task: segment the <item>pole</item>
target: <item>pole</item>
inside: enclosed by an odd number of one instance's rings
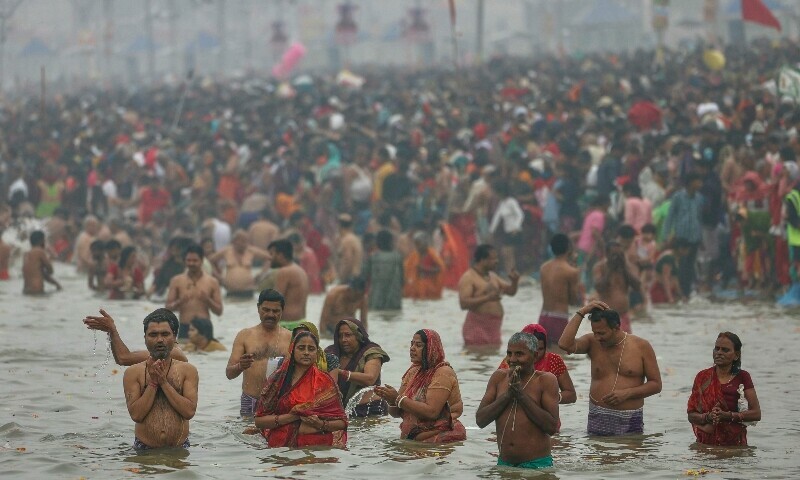
[[[477,9],[477,17],[476,40],[476,55],[477,63],[481,63],[483,59],[484,30],[484,24],[485,4],[484,0],[478,0]]]

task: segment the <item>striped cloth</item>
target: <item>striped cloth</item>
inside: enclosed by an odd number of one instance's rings
[[[587,431],[589,435],[608,436],[635,434],[639,434],[643,433],[643,408],[632,410],[616,410],[605,408],[590,402],[589,409]]]

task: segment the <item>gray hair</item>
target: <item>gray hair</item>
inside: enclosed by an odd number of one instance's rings
[[[509,340],[509,344],[520,343],[524,344],[528,348],[532,354],[536,354],[538,347],[538,339],[532,334],[524,332],[518,332],[513,334]]]

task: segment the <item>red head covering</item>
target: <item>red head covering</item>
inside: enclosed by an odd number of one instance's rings
[[[414,398],[418,390],[429,384],[438,368],[449,365],[445,360],[445,355],[442,342],[439,335],[436,331],[428,329],[424,329],[417,332],[422,334],[425,345],[422,364],[419,371],[414,377],[405,390],[404,395],[410,398]]]
[[[539,333],[545,337],[545,344],[547,335],[546,329],[539,324],[529,324],[523,328],[522,332],[527,333],[532,335],[538,333]]]

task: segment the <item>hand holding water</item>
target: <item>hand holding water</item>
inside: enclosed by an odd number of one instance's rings
[[[240,357],[239,362],[239,367],[242,371],[246,370],[251,367],[254,361],[254,355],[251,353],[245,353]]]
[[[149,371],[151,379],[150,382],[160,385],[166,381],[167,367],[164,360],[156,360],[149,364]]]
[[[395,405],[399,395],[396,389],[387,384],[383,386],[379,385],[375,387],[374,392],[380,397],[386,401],[391,405]]]
[[[114,319],[104,310],[100,308],[100,316],[88,316],[84,318],[83,322],[87,327],[89,329],[102,331],[108,333],[112,332],[115,328]]]

